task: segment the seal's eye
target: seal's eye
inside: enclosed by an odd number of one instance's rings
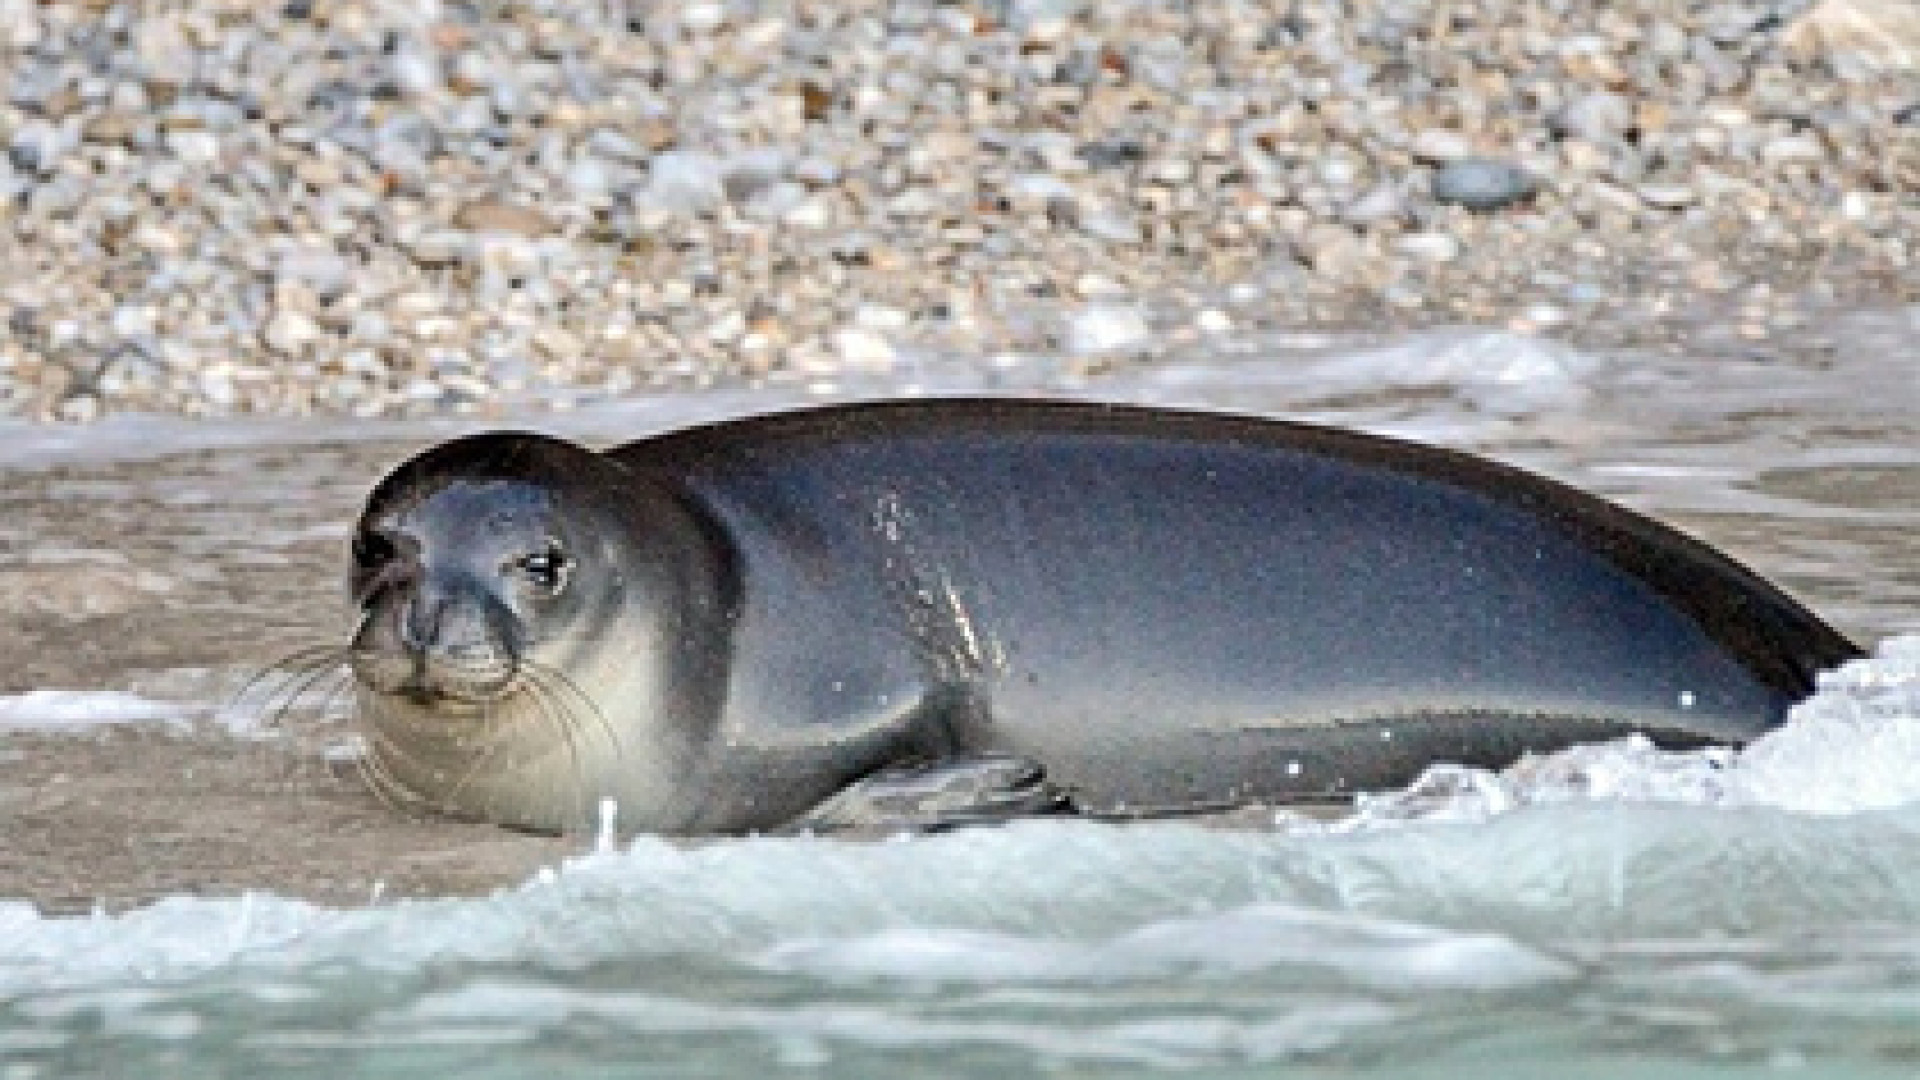
[[[550,593],[557,594],[564,588],[568,577],[569,561],[563,552],[557,547],[551,547],[543,551],[526,555],[517,560],[516,567],[533,583]]]

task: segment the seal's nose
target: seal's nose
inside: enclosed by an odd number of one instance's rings
[[[437,652],[443,644],[441,629],[450,600],[442,590],[428,586],[417,572],[413,577],[408,597],[400,613],[398,630],[400,642],[407,651],[417,656]]]
[[[418,575],[408,584],[406,597],[398,614],[398,636],[401,646],[418,659],[467,664],[498,661],[505,645],[484,585],[468,577],[438,571]]]

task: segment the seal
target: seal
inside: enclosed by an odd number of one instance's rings
[[[545,831],[583,826],[611,798],[622,830],[707,835],[790,828],[930,826],[1042,813],[1153,816],[1265,803],[1321,802],[1405,784],[1436,761],[1500,767],[1524,755],[1639,732],[1668,747],[1743,742],[1778,724],[1823,670],[1860,650],[1767,580],[1667,526],[1534,474],[1458,452],[1319,426],[1232,415],[1067,402],[984,398],[877,402],[762,415],[679,430],[601,452],[537,434],[504,432],[454,439],[402,463],[374,489],[353,535],[351,592],[361,614],[349,648],[371,780],[387,796],[455,816]]]

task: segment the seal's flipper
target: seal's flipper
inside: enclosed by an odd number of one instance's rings
[[[916,831],[937,831],[965,825],[998,823],[1022,817],[1076,814],[1071,794],[1047,780],[1044,767],[1028,759],[1002,755],[978,755],[888,767],[851,784],[784,829],[785,833],[826,833]]]

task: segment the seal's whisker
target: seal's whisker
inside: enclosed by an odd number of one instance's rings
[[[430,803],[393,776],[385,761],[370,744],[355,759],[356,768],[362,780],[384,806],[393,811],[406,814],[417,814]]]
[[[550,684],[531,668],[525,670],[527,697],[531,706],[558,737],[567,755],[567,772],[573,787],[572,799],[578,816],[584,821],[591,801],[578,738],[578,724],[559,696],[551,693]],[[548,799],[561,800],[565,797],[560,791],[548,792]]]
[[[337,645],[329,644],[319,644],[301,648],[267,663],[247,678],[233,695],[236,699],[244,697],[264,681],[288,668],[302,668],[314,661],[335,657],[344,659],[347,650]]]
[[[522,694],[528,711],[542,725],[543,729],[556,737],[567,755],[567,772],[572,777],[577,790],[581,786],[577,750],[566,719],[557,711],[541,683],[523,669],[522,676]],[[559,793],[546,792],[544,798],[551,800]]]
[[[384,740],[373,730],[362,731],[359,751],[354,758],[355,768],[362,780],[381,802],[390,809],[399,810],[405,809],[398,795],[402,787],[388,769],[380,745]]]
[[[456,801],[485,769],[489,766],[509,747],[517,729],[510,723],[502,723],[496,714],[495,706],[490,703],[482,709],[480,729],[474,738],[463,738],[458,742],[461,751],[476,750],[468,766],[457,781],[446,790],[440,801],[446,805],[455,805]]]
[[[345,661],[345,651],[336,645],[317,645],[298,650],[269,662],[247,677],[238,688],[229,695],[226,707],[228,711],[237,711],[256,690],[266,687],[266,699],[269,703],[278,699],[283,692],[316,668],[330,667]]]
[[[334,716],[335,706],[348,697],[357,684],[350,669],[343,666],[338,669],[340,679],[334,686],[321,700],[317,713],[320,719],[324,721]],[[351,717],[354,711],[349,707],[345,715]]]
[[[559,670],[533,662],[524,664],[524,674],[530,688],[537,688],[538,694],[554,712],[563,737],[566,741],[583,820],[589,819],[596,810],[596,801],[587,789],[587,780],[582,765],[584,748],[580,735],[598,736],[611,752],[610,760],[617,760],[625,751],[618,733],[594,700],[582,691],[576,683]]]
[[[544,689],[558,688],[566,699],[583,707],[592,724],[592,730],[604,736],[616,759],[624,754],[624,746],[617,729],[609,721],[597,703],[569,676],[559,669],[532,661],[526,661],[523,666],[529,678],[539,680]]]
[[[415,815],[427,813],[450,813],[456,809],[450,801],[434,798],[402,780],[394,772],[394,763],[410,763],[422,765],[419,759],[406,751],[402,744],[375,729],[365,734],[366,744],[355,762],[363,779],[385,806],[400,812]]]
[[[350,676],[344,665],[344,655],[340,650],[314,648],[283,659],[255,676],[231,699],[229,710],[235,713],[251,688],[261,686],[270,676],[283,675],[268,691],[259,714],[263,728],[279,729],[306,696],[331,676]]]
[[[423,807],[438,811],[450,810],[452,803],[429,796],[416,787],[400,779],[395,768],[432,775],[438,771],[433,760],[415,752],[374,717],[360,716],[358,725],[365,743],[357,761],[364,766],[362,774],[384,796],[396,796],[403,804],[417,810]]]
[[[561,735],[571,740],[576,732],[600,731],[605,726],[588,700],[590,718],[594,721],[590,730],[573,707],[565,685],[556,679],[556,673],[529,663],[523,671],[523,678],[531,697],[552,714],[554,721],[562,730]]]
[[[342,664],[322,662],[315,666],[266,719],[269,728],[279,728],[286,724],[301,700],[318,691],[332,680],[332,686],[321,695],[319,706],[322,715],[332,700],[346,687],[352,684],[352,675]]]

